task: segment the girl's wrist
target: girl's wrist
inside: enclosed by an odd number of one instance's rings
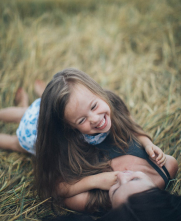
[[[99,177],[100,174],[96,174],[90,177],[91,181],[90,179],[91,187],[91,189],[97,189],[98,188],[99,189],[100,182]]]
[[[98,175],[97,177],[98,174],[94,175],[88,176],[84,178],[83,178],[85,183],[84,186],[85,184],[88,188],[88,190],[94,189],[98,188]]]
[[[145,146],[152,145],[152,142],[148,137],[144,136],[138,136],[138,139],[141,144],[145,149],[147,147]]]
[[[98,173],[100,174],[96,174],[90,177],[91,180],[90,181],[91,185],[90,183],[91,186],[91,189],[101,189],[103,183],[102,183],[104,180],[104,173]]]

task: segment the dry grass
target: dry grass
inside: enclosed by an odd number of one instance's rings
[[[181,36],[181,4],[179,0],[149,0],[145,1],[141,0],[99,1],[94,0],[80,1],[69,0],[65,1],[55,0],[50,1],[34,0],[17,0],[11,1],[7,0],[0,3],[0,54],[0,108],[14,105],[14,97],[17,89],[21,86],[29,93],[30,103],[37,97],[32,90],[35,79],[44,79],[47,83],[57,71],[67,67],[75,67],[84,71],[90,75],[104,87],[113,90],[122,97],[130,108],[133,115],[139,124],[153,136],[155,143],[161,147],[165,152],[177,158],[180,168],[176,179],[168,190],[181,194],[180,186],[181,172],[181,107],[181,46],[180,42]],[[44,206],[32,192],[33,181],[31,156],[1,151],[0,162],[0,220],[37,220],[46,215],[51,213],[51,209]],[[10,124],[6,125],[0,122],[0,132],[15,133],[17,125]]]

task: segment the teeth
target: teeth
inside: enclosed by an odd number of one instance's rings
[[[101,125],[96,128],[98,128],[102,127],[105,123],[105,119],[104,117],[102,124]]]

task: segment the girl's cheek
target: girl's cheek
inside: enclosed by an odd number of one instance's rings
[[[90,129],[89,125],[86,123],[85,123],[79,127],[79,130],[84,131],[89,131]]]

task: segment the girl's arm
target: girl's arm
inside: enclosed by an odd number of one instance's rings
[[[58,186],[57,191],[58,195],[59,195],[66,198],[68,197],[72,197],[78,194],[86,192],[92,189],[96,189],[109,190],[112,185],[116,183],[117,179],[117,174],[120,172],[118,171],[115,171],[111,172],[104,172],[99,174],[88,176],[73,184],[69,184],[64,182],[59,183]]]
[[[138,135],[137,137],[139,141],[144,148],[147,153],[151,158],[151,159],[155,160],[157,164],[161,167],[165,164],[166,160],[166,156],[160,148],[153,144],[151,140],[148,137],[144,136],[140,136]]]
[[[137,138],[141,144],[144,148],[147,153],[151,159],[152,159],[161,167],[165,164],[166,160],[166,156],[160,148],[153,144],[151,140],[146,136],[142,135],[137,135],[135,134]],[[130,119],[135,122],[134,118],[130,115],[129,114]]]
[[[89,192],[85,192],[81,193],[72,197],[65,198],[64,201],[65,206],[72,210],[79,211],[85,211],[87,203],[89,199]]]

